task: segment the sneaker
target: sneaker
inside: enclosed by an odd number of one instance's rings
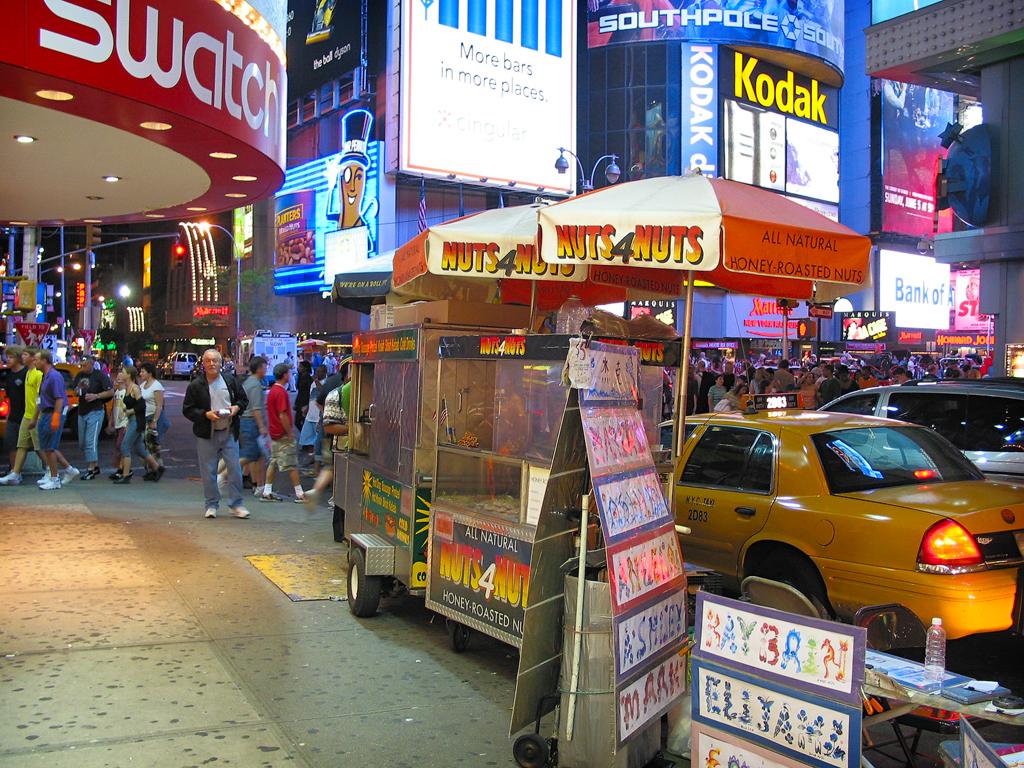
[[[237,518],[244,519],[249,518],[250,514],[248,510],[243,506],[239,505],[231,508],[231,512],[233,516]]]
[[[258,497],[260,502],[282,502],[284,497],[274,492],[272,492],[268,494],[263,494]]]
[[[22,475],[12,471],[0,478],[0,485],[20,485],[22,481]]]
[[[217,518],[217,509],[213,507],[209,507],[205,510],[204,517],[207,518]]]
[[[327,504],[329,508],[333,508],[335,505],[335,497],[332,495],[328,501]]]
[[[60,478],[51,478],[45,483],[39,485],[40,490],[49,491],[61,489],[62,485]]]
[[[84,481],[88,481],[94,479],[102,473],[98,467],[94,467],[89,469],[80,477]]]
[[[113,481],[114,484],[130,484],[134,473],[130,471],[130,473],[119,478]]]
[[[47,470],[41,478],[36,481],[37,485],[41,487],[42,486],[49,483],[52,479],[52,477]]]
[[[320,495],[320,492],[315,489],[311,489],[305,492],[303,499],[306,506],[309,511],[313,511],[318,503]]]
[[[304,493],[293,498],[293,502],[297,504],[306,504],[306,494]]]
[[[149,482],[155,482],[157,478],[157,474],[151,471],[147,471],[143,476],[143,480]]]
[[[64,484],[69,483],[80,477],[82,473],[76,468],[70,465],[68,468],[59,473],[60,481]]]
[[[155,475],[155,481],[158,482],[161,480],[166,470],[166,469],[163,465],[159,465]]]
[[[122,471],[118,470],[108,476],[108,479],[115,481],[122,477]]]

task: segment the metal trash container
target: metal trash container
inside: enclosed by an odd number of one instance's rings
[[[608,583],[587,581],[582,626],[581,667],[578,681],[572,741],[568,737],[569,696],[574,661],[577,590],[578,578],[567,574],[565,581],[564,637],[560,683],[560,702],[558,748],[560,768],[643,768],[660,749],[660,719],[655,720],[616,752],[616,713],[614,683],[614,659],[612,643],[612,620],[610,590]]]

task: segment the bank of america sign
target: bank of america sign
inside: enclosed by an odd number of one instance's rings
[[[538,51],[542,50],[552,56],[561,57],[563,53],[563,26],[565,22],[566,6],[564,0],[419,0],[424,12],[424,18],[430,18],[431,6],[437,3],[437,21],[442,25]]]

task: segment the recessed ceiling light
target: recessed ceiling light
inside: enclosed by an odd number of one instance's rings
[[[237,154],[229,152],[212,152],[208,155],[212,158],[217,159],[233,159],[237,158]]]
[[[110,183],[115,183],[121,180],[122,177],[117,176],[113,175],[107,175],[102,177],[104,181]]]
[[[64,91],[54,90],[44,90],[35,91],[37,96],[43,99],[54,101],[71,101],[74,97],[72,94]]]
[[[207,208],[205,207],[190,207],[186,208],[186,210],[194,212],[203,212],[207,210]]]
[[[156,121],[147,121],[140,123],[140,127],[144,129],[156,131],[164,131],[172,129],[172,125],[168,123]]]
[[[9,221],[10,225],[15,226],[28,226],[29,222],[25,221]]]
[[[105,197],[94,195],[88,195],[87,194],[86,199],[96,201],[105,199],[103,198]]]
[[[232,198],[243,198],[247,196],[246,194],[242,193],[225,193],[225,197]]]
[[[98,223],[102,223],[102,219],[88,218],[81,220],[85,223],[90,223],[94,224]]]
[[[158,214],[148,213],[150,214],[145,214],[145,217],[150,218],[163,218],[166,216],[163,214]]]
[[[252,182],[257,181],[257,177],[252,175],[237,175],[232,177],[233,181],[244,182]]]
[[[37,139],[34,137],[27,135],[14,135],[14,139],[19,143],[28,144],[35,142]]]

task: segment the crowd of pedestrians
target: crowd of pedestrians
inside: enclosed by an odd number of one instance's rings
[[[262,356],[250,359],[246,376],[241,380],[226,370],[220,353],[210,348],[202,355],[201,370],[187,386],[181,412],[192,423],[203,490],[205,517],[216,517],[223,500],[231,514],[242,519],[249,516],[243,496],[249,486],[259,502],[281,502],[285,498],[272,490],[276,474],[287,473],[296,503],[317,504],[330,484],[334,441],[347,439],[347,425],[340,395],[349,369],[333,353],[294,365],[286,362],[273,367],[274,383],[266,390],[267,362]],[[99,436],[104,429],[113,439],[114,472],[107,476],[116,484],[130,484],[137,474],[132,465],[142,465],[144,481],[159,482],[165,473],[160,444],[170,426],[164,389],[151,362],[137,365],[126,355],[112,381],[103,362],[87,355],[77,359],[79,369],[69,388],[48,351],[11,345],[6,348],[2,383],[9,408],[2,446],[11,466],[0,485],[21,485],[28,454],[36,452],[44,469],[38,488],[51,492],[75,480],[91,481],[101,475]],[[84,459],[80,469],[72,465],[59,448],[70,405],[76,411],[78,444]],[[313,489],[304,492],[299,474],[300,450],[317,476]],[[297,390],[293,398],[289,393],[290,385]]]
[[[819,360],[813,355],[806,355],[802,359],[770,358],[763,354],[746,359],[707,358],[705,353],[691,358],[690,377],[687,389],[687,414],[739,410],[744,396],[751,395],[799,392],[802,408],[816,408],[852,391],[885,384],[902,384],[912,380],[977,379],[987,375],[991,362],[966,360],[942,367],[941,361],[926,355],[881,356],[871,361],[848,353],[830,360]]]
[[[182,413],[192,422],[205,500],[204,517],[216,518],[223,500],[232,515],[241,519],[251,516],[243,501],[247,483],[257,501],[265,503],[283,502],[286,498],[272,490],[277,473],[287,473],[293,492],[291,500],[313,508],[332,479],[332,455],[337,441],[347,439],[346,413],[339,408],[343,390],[347,391],[347,366],[330,378],[325,365],[314,367],[307,361],[301,361],[294,403],[287,390],[293,379],[293,366],[285,361],[273,367],[273,384],[265,390],[268,361],[259,355],[248,362],[248,375],[240,385],[235,376],[223,371],[221,354],[211,348],[202,356],[202,373],[187,386]],[[299,443],[312,439],[313,457],[320,451],[321,469],[312,489],[304,491],[299,473]]]

